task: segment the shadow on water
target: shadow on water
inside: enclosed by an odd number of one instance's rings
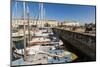
[[[16,48],[16,49],[19,49],[17,50],[22,49],[24,48],[23,40],[19,40],[21,41],[13,41],[14,45]],[[15,49],[15,48],[12,48],[12,57],[12,61],[19,59],[21,57],[16,58],[14,55],[15,53],[13,52]],[[14,54],[13,54],[13,53],[14,53]]]
[[[79,57],[75,60],[71,62],[83,62],[96,61],[94,60],[93,60],[82,52],[78,49],[74,47],[68,42],[60,37],[60,38],[64,43],[64,47],[69,51],[76,54],[76,55]]]
[[[14,43],[16,48],[19,49],[23,49],[24,47],[23,40],[18,41],[12,42]]]

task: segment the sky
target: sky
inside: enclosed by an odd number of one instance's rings
[[[45,19],[54,20],[56,20],[60,22],[67,21],[76,21],[82,23],[82,24],[87,23],[92,23],[93,22],[94,24],[95,20],[95,10],[96,12],[95,8],[97,8],[95,6],[79,5],[65,4],[51,3],[43,3],[43,6],[45,10]],[[23,2],[17,2],[14,0],[12,0],[11,7],[12,17],[15,18],[13,17],[22,18],[23,16]],[[29,17],[34,18],[36,18],[38,15],[40,10],[39,9],[39,2],[26,2],[26,9],[28,5],[29,11]]]

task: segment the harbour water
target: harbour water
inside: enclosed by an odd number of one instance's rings
[[[33,45],[29,46],[31,47],[28,46],[26,46],[30,48],[28,49],[32,49],[31,50],[32,55],[27,56],[27,61],[22,61],[26,63],[19,64],[17,60],[21,59],[25,56],[21,55],[16,59],[16,57],[14,57],[14,54],[13,55],[13,60],[12,58],[13,62],[12,64],[15,65],[13,64],[18,65],[22,65],[26,64],[24,65],[31,64],[44,64],[59,63],[64,63],[71,62],[75,60],[77,60],[75,59],[79,57],[76,55],[75,56],[73,59],[72,57],[74,53],[71,52],[67,50],[68,49],[64,47],[64,42],[62,43],[59,41],[61,40],[57,34],[54,34],[52,31],[53,35],[52,34],[50,35],[49,33],[48,37],[46,34],[46,38],[47,37],[52,41],[47,43],[48,44],[41,44],[37,45],[39,44]],[[16,49],[15,50],[13,53],[15,53],[16,53],[17,56],[18,50],[22,50],[22,53],[24,48],[23,40],[18,40],[20,41],[13,41],[13,45],[14,44]],[[38,54],[36,51],[39,51]],[[32,51],[33,50],[36,50],[34,51],[36,52]],[[62,45],[59,44],[60,42],[61,44]],[[41,38],[40,36],[39,38]],[[28,42],[27,43],[28,45]]]

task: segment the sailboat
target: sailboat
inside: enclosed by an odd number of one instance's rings
[[[32,45],[36,44],[34,45],[38,44],[42,45],[43,44],[49,44],[51,41],[49,37],[49,33],[44,33],[48,31],[48,28],[42,26],[45,21],[44,20],[44,13],[43,15],[44,10],[43,3],[39,3],[39,11],[40,9],[39,15],[40,13],[39,18],[39,22],[41,23],[41,27],[38,27],[38,31],[35,31],[34,35],[35,35],[29,43],[30,45],[34,44]]]

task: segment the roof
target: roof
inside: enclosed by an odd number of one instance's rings
[[[71,23],[72,22],[76,23],[78,21],[70,20],[66,20],[62,22],[65,23]]]

